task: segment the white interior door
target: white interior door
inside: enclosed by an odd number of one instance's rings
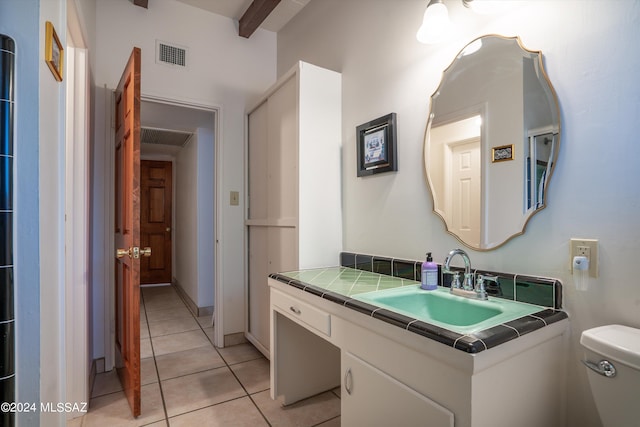
[[[481,217],[481,179],[480,138],[471,140],[451,146],[451,199],[452,209],[448,211],[452,214],[451,221],[452,231],[463,240],[474,247],[479,247],[481,235],[480,231]]]

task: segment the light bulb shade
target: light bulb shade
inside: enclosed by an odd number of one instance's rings
[[[422,43],[429,44],[438,43],[446,37],[450,29],[450,22],[447,7],[441,2],[437,2],[431,1],[425,11],[422,24],[416,35],[417,40]]]

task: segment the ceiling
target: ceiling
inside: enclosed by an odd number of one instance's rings
[[[197,132],[198,128],[204,128],[213,131],[215,123],[214,111],[197,109],[157,102],[142,100],[140,111],[140,120],[142,128],[153,129],[155,133],[161,133],[158,143],[152,144],[145,143],[144,138],[141,138],[142,145],[141,146],[142,154],[148,155],[155,154],[160,154],[174,156],[183,148],[179,145],[171,145],[161,142],[165,140],[164,136],[173,136],[176,132],[193,133]]]
[[[177,0],[183,3],[227,17],[238,21],[242,16],[252,2],[252,0]],[[312,0],[282,0],[260,26],[260,28],[270,31],[277,32],[283,27],[303,8]]]

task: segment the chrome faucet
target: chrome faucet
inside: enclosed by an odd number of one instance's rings
[[[492,280],[487,277],[480,275],[476,284],[474,286],[474,273],[472,273],[470,260],[468,255],[463,249],[453,249],[448,255],[444,262],[443,273],[453,275],[453,280],[451,284],[450,293],[456,295],[474,299],[487,300],[488,298],[484,283],[485,280]],[[460,284],[459,273],[451,270],[450,265],[452,258],[457,255],[460,255],[464,261],[465,269],[463,284]]]
[[[448,255],[445,260],[444,269],[444,273],[454,274],[454,280],[452,284],[451,289],[457,288],[461,288],[467,290],[473,290],[473,279],[471,271],[471,266],[470,259],[468,255],[464,250],[460,249],[453,249]],[[460,285],[459,278],[459,273],[455,273],[450,270],[450,265],[452,258],[456,256],[456,255],[460,255],[462,257],[465,266],[464,281],[463,285]]]

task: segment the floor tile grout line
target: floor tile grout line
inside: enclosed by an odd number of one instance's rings
[[[150,324],[146,307],[146,301],[143,295],[142,301],[143,303],[143,314],[147,321],[145,326],[149,332],[149,340],[151,348],[151,356],[153,359],[159,388],[161,393],[161,397],[163,404],[165,425],[170,426],[170,419],[162,385],[164,381],[170,380],[182,377],[225,367],[229,370],[243,390],[245,395],[219,402],[179,414],[172,416],[173,418],[197,411],[226,403],[246,397],[248,397],[253,405],[258,411],[268,426],[272,426],[272,424],[263,412],[254,399],[257,394],[269,392],[270,388],[262,390],[257,390],[250,393],[245,386],[240,380],[234,369],[239,365],[264,359],[263,355],[259,354],[254,358],[232,362],[226,359],[219,350],[213,343],[211,337],[203,330],[211,328],[208,324],[202,324],[197,316],[189,310],[191,317],[195,319],[198,326],[198,328],[187,331],[176,332],[172,334],[161,335],[157,337],[151,337]],[[153,343],[154,338],[199,330],[204,333],[208,342],[216,352],[224,364],[217,367],[181,375],[172,378],[160,379],[159,368],[157,358],[161,356],[156,355]],[[312,425],[316,427],[340,417],[340,415],[325,420]],[[334,397],[341,399],[332,389],[330,391]],[[121,391],[104,394],[107,395],[121,392]],[[207,347],[205,345],[199,348]],[[187,349],[190,351],[196,349]],[[159,422],[160,420],[151,423]],[[83,419],[83,426],[85,420]]]
[[[168,378],[159,379],[159,381],[169,381],[193,375],[200,374],[204,373],[205,372],[213,371],[217,369],[225,368],[225,366],[219,366],[217,367],[204,369],[197,371],[191,372],[184,374],[179,375],[174,377]]]
[[[198,321],[196,316],[189,310],[188,311],[193,319],[194,318],[201,332],[205,334],[207,340],[211,346],[216,352],[224,364],[224,365],[213,368],[165,379],[160,378],[159,370],[156,358],[163,355],[156,356],[152,338],[158,338],[151,336],[148,316],[146,310],[146,306],[143,293],[141,291],[142,303],[146,326],[149,332],[149,339],[152,352],[151,356],[142,360],[153,358],[156,371],[158,385],[161,393],[161,397],[163,404],[163,408],[165,416],[164,420],[168,427],[169,425],[169,418],[166,403],[162,386],[162,381],[165,381],[190,375],[204,372],[225,367],[232,373],[246,394],[246,395],[216,403],[216,404],[207,406],[186,412],[185,413],[193,412],[200,409],[221,404],[244,397],[249,397],[250,395],[242,383],[235,374],[231,367],[239,364],[261,359],[260,357],[230,364],[229,363],[213,344],[204,330],[203,326]],[[93,396],[91,399],[110,395],[123,392],[121,390],[103,394],[99,396]],[[261,415],[264,416],[253,400],[254,399],[250,399]],[[191,331],[184,331],[183,331],[168,335],[172,335]],[[162,420],[158,420],[150,423],[152,424]],[[184,305],[184,300],[180,302]],[[197,348],[206,347],[205,345]],[[267,419],[266,422],[271,426]],[[192,332],[199,329],[193,329]],[[151,386],[152,383],[146,384]],[[82,422],[84,424],[84,416]],[[261,392],[260,390],[255,393]]]
[[[171,419],[178,417],[179,417],[205,409],[210,408],[231,402],[245,398],[249,397],[249,395],[245,396],[240,396],[236,397],[226,400],[209,405],[194,409],[189,410],[185,412],[177,414],[167,418],[167,422]]]
[[[144,294],[141,292],[142,299],[145,318],[147,321],[147,327],[149,330],[149,337],[153,360],[158,382],[163,408],[165,418],[164,419],[166,426],[169,427],[169,420],[168,416],[167,407],[163,391],[162,383],[160,379],[160,376],[154,349],[153,342],[151,339],[151,333],[148,320],[144,298]],[[142,365],[140,362],[140,376],[142,373]]]
[[[258,411],[265,421],[269,427],[273,427],[271,423],[263,412],[254,400],[251,394],[248,394],[248,397],[254,406]]]
[[[254,400],[252,395],[267,391],[271,389],[269,388],[261,391],[257,391],[253,394],[248,392],[248,391],[231,367],[239,364],[262,359],[260,358],[265,358],[264,355],[255,359],[251,359],[246,361],[239,362],[232,365],[228,363],[218,349],[213,343],[208,335],[204,331],[204,329],[193,313],[191,313],[200,327],[202,331],[205,335],[213,347],[222,359],[229,370],[245,392],[247,397],[249,398],[255,407],[261,415],[269,427],[273,427],[272,423],[271,423],[263,412]],[[331,418],[320,422],[311,427],[317,426],[323,423],[342,416],[340,415]],[[330,390],[329,392],[333,394],[336,398],[341,399],[337,394]],[[217,405],[225,402],[220,402],[213,405],[208,406],[208,407]],[[325,393],[325,392],[317,394],[319,395]],[[215,324],[213,326],[215,329]]]
[[[265,421],[268,426],[272,426],[272,424],[255,401],[255,396],[260,393],[269,392],[269,387],[262,390],[257,390],[249,392],[247,388],[242,382],[234,370],[240,365],[265,359],[263,355],[259,354],[246,360],[239,360],[235,361],[227,360],[213,343],[211,337],[204,331],[212,326],[206,323],[202,324],[198,318],[204,316],[196,316],[193,312],[189,311],[190,317],[195,319],[198,327],[189,331],[182,331],[169,334],[152,337],[150,329],[151,327],[146,308],[146,300],[143,295],[143,315],[147,320],[144,326],[148,328],[149,332],[148,338],[151,346],[151,356],[154,360],[158,385],[160,389],[165,416],[164,421],[166,426],[170,426],[170,419],[201,410],[226,403],[246,397],[249,397],[251,402]],[[165,399],[162,384],[166,381],[186,376],[214,370],[227,367],[244,392],[244,395],[212,404],[174,415],[170,418],[168,415],[168,403]],[[153,344],[154,339],[159,337],[195,331],[199,330],[206,335],[208,345],[215,350],[223,364],[217,367],[188,373],[171,378],[160,379],[159,368],[157,358],[162,356],[156,354],[155,346]],[[340,415],[313,424],[314,427],[338,418]],[[329,390],[336,398],[341,399],[333,390]],[[201,348],[208,347],[206,344],[197,348]],[[186,350],[191,351],[197,349],[195,348]],[[160,420],[151,423],[159,422]],[[118,392],[108,393],[111,394]]]
[[[200,327],[200,328],[207,338],[213,347],[225,364],[225,365],[229,370],[236,380],[240,385],[254,406],[263,418],[269,427],[273,427],[271,423],[266,416],[255,402],[252,397],[231,367],[232,365],[230,365],[211,340],[209,336],[204,332],[204,329],[200,323],[199,323],[192,312],[192,314]],[[233,365],[236,365],[245,362],[240,362]],[[250,360],[259,360],[259,358],[255,359]],[[215,322],[213,326],[215,329]]]
[[[317,427],[332,420],[337,419],[341,417],[341,414],[336,416],[320,422],[310,427]]]

